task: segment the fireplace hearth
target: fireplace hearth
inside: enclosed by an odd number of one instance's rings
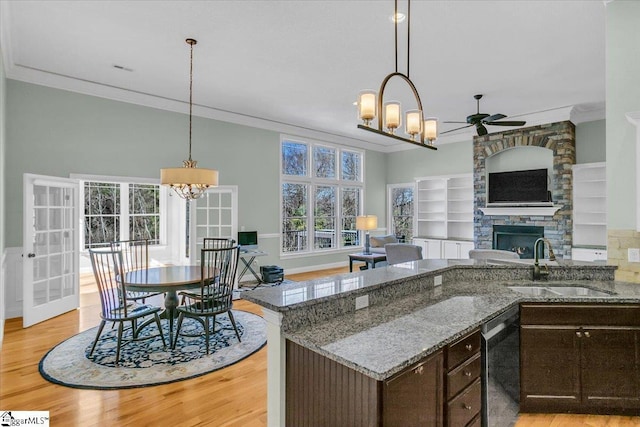
[[[534,258],[534,244],[537,239],[544,236],[544,227],[539,226],[517,225],[493,225],[493,249],[497,249],[510,251],[518,253],[521,259],[530,259]],[[543,253],[539,253],[539,257],[543,257]],[[543,245],[539,249],[545,250]]]

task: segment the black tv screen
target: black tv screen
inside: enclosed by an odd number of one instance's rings
[[[549,202],[548,187],[547,169],[536,169],[493,173],[489,173],[488,194],[488,203],[530,203]]]

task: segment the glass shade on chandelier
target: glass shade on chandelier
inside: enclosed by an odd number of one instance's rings
[[[431,145],[436,138],[437,140],[437,119],[432,117],[431,117],[424,120],[423,128],[424,130],[424,139],[428,141]]]
[[[190,47],[189,111],[189,155],[188,160],[183,160],[183,167],[173,168],[161,168],[161,184],[168,186],[174,190],[177,195],[186,200],[192,200],[201,197],[207,189],[218,185],[218,171],[210,169],[201,169],[197,168],[197,161],[193,160],[191,156],[192,140],[193,81],[193,46],[198,42],[194,39],[189,38],[185,40]]]
[[[363,121],[366,126],[369,126],[371,121],[375,118],[377,114],[376,109],[376,95],[375,91],[368,90],[360,92],[358,100],[358,104],[359,116]]]
[[[405,129],[406,134],[410,135],[412,140],[416,138],[416,135],[420,134],[422,130],[422,122],[423,124],[422,112],[419,110],[410,110],[406,112]]]

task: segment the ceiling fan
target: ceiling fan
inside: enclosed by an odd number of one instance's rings
[[[479,106],[480,99],[484,96],[481,93],[473,96],[477,102],[477,113],[467,116],[465,122],[457,121],[445,121],[442,123],[466,123],[467,125],[440,133],[443,134],[474,126],[476,127],[478,136],[486,135],[488,132],[485,125],[498,126],[522,126],[527,123],[524,121],[495,121],[508,117],[503,114],[497,114],[491,115],[484,113],[480,113]]]

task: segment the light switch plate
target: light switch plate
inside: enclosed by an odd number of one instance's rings
[[[640,262],[640,248],[628,248],[628,262]]]
[[[438,286],[442,285],[442,275],[438,275],[434,277],[434,286]]]
[[[368,307],[369,303],[369,299],[368,294],[367,295],[363,295],[355,298],[355,309],[357,310]]]

